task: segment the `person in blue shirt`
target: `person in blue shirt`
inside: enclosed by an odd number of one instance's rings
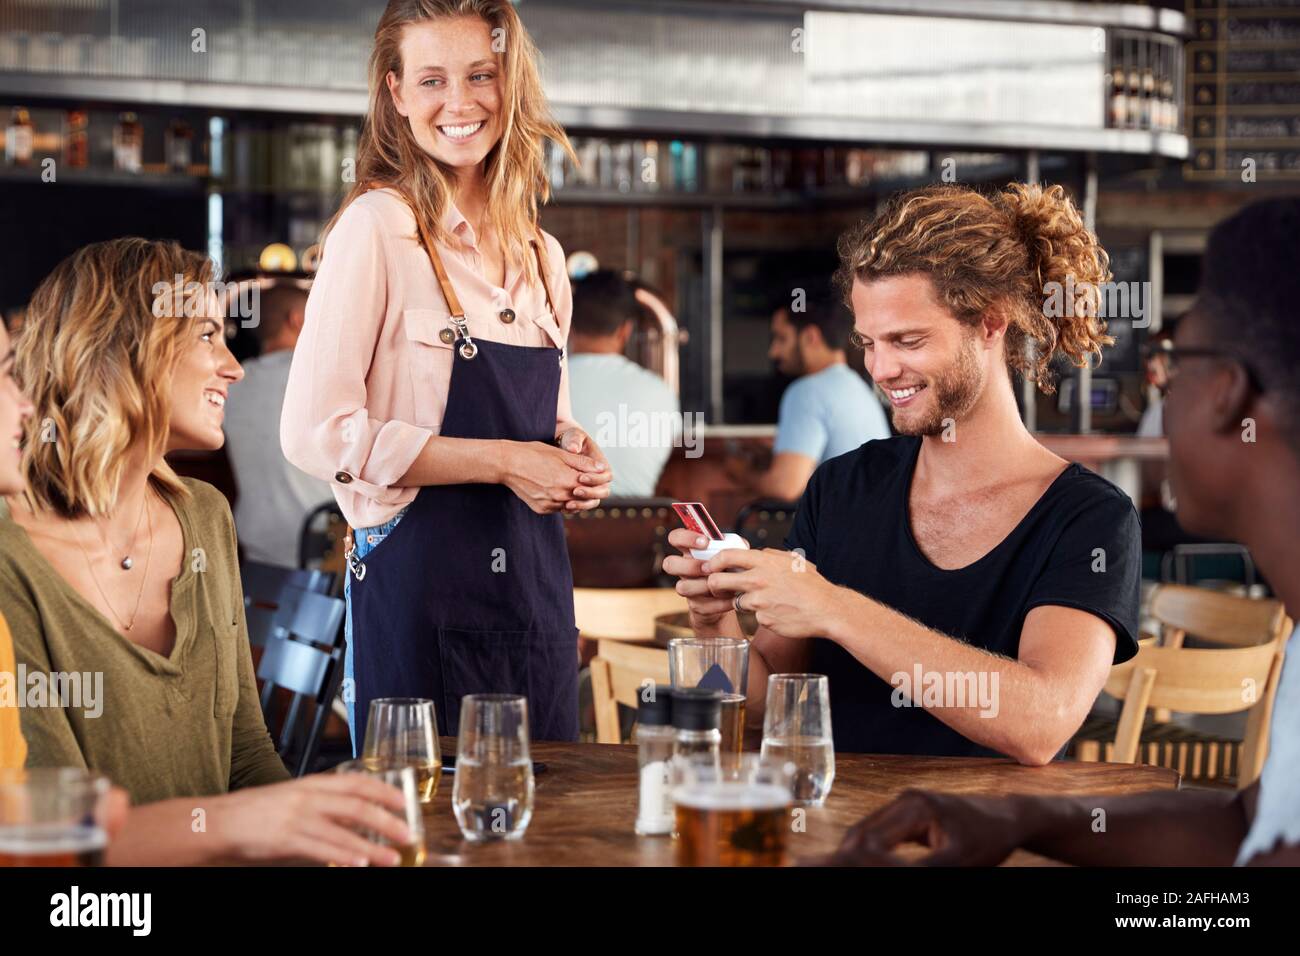
[[[781,373],[798,378],[787,387],[781,399],[772,462],[765,471],[747,476],[749,489],[761,497],[791,501],[799,499],[816,466],[872,440],[890,437],[890,429],[883,409],[871,386],[848,365],[846,352],[854,318],[844,305],[827,292],[824,296],[807,295],[804,309],[782,305],[772,316],[769,356]]]
[[[678,396],[662,377],[632,361],[624,354],[642,307],[654,309],[654,300],[645,289],[639,289],[615,270],[599,270],[573,281],[573,316],[568,343],[571,405],[575,420],[600,442],[615,476],[610,489],[614,497],[651,497],[673,448],[682,446],[682,426]]]

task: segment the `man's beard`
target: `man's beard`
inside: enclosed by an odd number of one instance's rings
[[[889,402],[892,425],[902,435],[933,436],[942,434],[948,421],[956,422],[967,414],[981,395],[984,383],[973,336],[964,337],[955,360],[929,383],[925,390],[932,391],[934,400],[930,405],[930,412],[923,417],[902,421],[908,410],[896,408]]]
[[[794,378],[802,377],[806,372],[807,367],[804,358],[801,344],[796,340],[792,354],[789,357],[786,364],[787,368],[781,371],[789,377]]]

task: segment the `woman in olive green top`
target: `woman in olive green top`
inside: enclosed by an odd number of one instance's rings
[[[23,708],[22,726],[32,757],[29,762],[52,766],[91,765],[106,773],[139,804],[184,795],[208,795],[290,779],[264,725],[254,678],[239,581],[234,530],[227,500],[211,486],[186,479],[184,497],[161,492],[159,505],[174,509],[184,547],[172,549],[182,556],[179,576],[170,582],[170,616],[176,624],[169,654],[136,643],[62,577],[34,544],[47,532],[40,528],[33,539],[18,522],[0,520],[0,601],[16,643],[16,655],[30,673],[79,673],[82,700],[70,706]],[[170,576],[153,560],[150,569],[161,580]],[[8,518],[7,505],[0,501],[0,519]],[[161,535],[155,527],[155,560]]]
[[[220,448],[224,397],[243,372],[225,347],[224,326],[208,259],[172,244],[124,238],[86,247],[60,264],[35,292],[13,354],[22,442],[21,487],[0,483],[0,602],[25,679],[20,718],[29,766],[84,766],[100,771],[129,792],[135,804],[107,851],[112,863],[183,864],[227,860],[311,859],[341,863],[397,863],[397,852],[359,837],[357,829],[374,829],[398,845],[410,841],[404,825],[390,811],[404,806],[398,790],[360,775],[320,775],[292,781],[275,752],[260,713],[243,610],[232,516],[223,497],[207,484],[178,478],[162,458],[170,450]],[[53,687],[52,674],[69,695],[39,692]],[[12,395],[0,393],[0,425]]]

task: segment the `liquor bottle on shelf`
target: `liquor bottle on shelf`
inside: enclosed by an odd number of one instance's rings
[[[658,192],[667,171],[661,167],[659,143],[654,140],[637,141],[637,147],[634,153],[634,187],[642,191]]]
[[[1176,131],[1178,127],[1178,112],[1174,84],[1171,79],[1167,78],[1162,81],[1161,96],[1164,113],[1162,128],[1168,131]]]
[[[689,192],[699,192],[699,169],[700,165],[699,158],[699,148],[695,143],[683,143],[681,173],[681,177],[677,180],[681,185],[682,189]]]
[[[88,129],[88,114],[85,110],[71,109],[66,114],[67,131],[64,143],[64,161],[69,168],[87,168],[89,160]]]
[[[13,107],[10,122],[6,130],[5,146],[6,160],[8,165],[30,166],[33,156],[34,127],[28,110],[23,107]]]
[[[585,186],[594,186],[600,183],[600,169],[602,160],[599,141],[591,136],[581,140],[581,145],[577,147],[579,163],[575,170],[578,184]]]
[[[127,111],[120,114],[118,123],[114,126],[113,141],[114,169],[138,174],[142,168],[143,128],[134,112]]]
[[[613,148],[614,168],[614,177],[617,190],[621,193],[627,193],[632,190],[633,172],[633,148],[630,142],[624,141],[615,144]]]
[[[597,143],[596,153],[597,159],[596,168],[597,182],[601,189],[612,189],[615,183],[613,164],[613,154],[612,147],[608,140],[600,139]]]
[[[176,118],[169,125],[165,135],[165,153],[166,165],[169,170],[177,172],[187,172],[193,163],[194,129],[186,122]]]
[[[737,148],[732,169],[732,192],[741,194],[761,191],[761,176],[760,161],[755,147],[742,146]]]
[[[1141,86],[1140,75],[1136,69],[1130,69],[1128,73],[1128,106],[1125,127],[1131,129],[1140,127],[1141,105]]]
[[[713,193],[725,193],[731,191],[733,180],[734,147],[726,144],[710,144],[705,148],[706,172],[706,191]]]
[[[1122,128],[1127,125],[1128,107],[1128,100],[1126,88],[1126,75],[1124,69],[1117,65],[1114,69],[1112,75],[1112,88],[1110,98],[1110,125],[1115,128]]]
[[[821,156],[818,150],[811,148],[807,148],[798,150],[798,166],[799,170],[798,185],[803,191],[813,191],[821,186]]]
[[[1140,127],[1145,130],[1153,129],[1155,95],[1155,85],[1152,70],[1148,68],[1142,72],[1142,93],[1140,121]]]
[[[774,190],[779,192],[789,190],[793,185],[793,164],[791,152],[788,148],[780,147],[771,150],[771,183]]]
[[[564,188],[566,177],[566,154],[552,141],[548,139],[544,141],[544,161],[549,188],[554,192],[559,192]]]

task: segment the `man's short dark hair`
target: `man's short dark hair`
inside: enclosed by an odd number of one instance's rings
[[[1285,415],[1284,427],[1291,433],[1293,442],[1300,446],[1300,197],[1261,200],[1251,204],[1217,226],[1210,235],[1203,261],[1197,311],[1204,317],[1215,340],[1233,349],[1256,371],[1264,389],[1276,395]]]
[[[612,270],[597,270],[572,283],[573,297],[572,331],[582,335],[601,337],[616,334],[628,320],[636,321],[642,308],[635,298],[635,287],[619,272]]]
[[[847,348],[854,323],[853,315],[833,291],[829,282],[822,280],[799,283],[794,288],[803,290],[803,297],[792,295],[790,300],[783,301],[780,306],[785,312],[798,333],[810,325],[818,328],[826,345],[833,350],[843,350]],[[801,302],[804,307],[802,311],[796,311],[795,306]]]
[[[288,282],[280,282],[260,290],[258,297],[258,315],[257,336],[264,343],[278,335],[286,323],[290,314],[297,308],[305,308],[308,291]]]

